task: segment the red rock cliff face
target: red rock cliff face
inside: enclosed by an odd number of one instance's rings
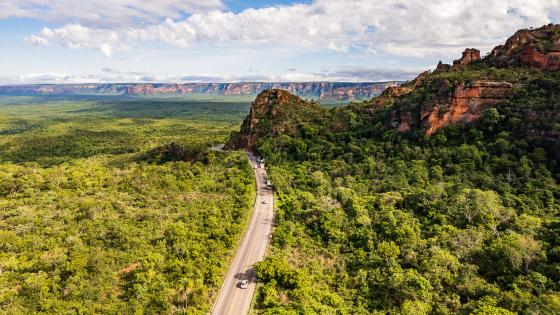
[[[522,65],[550,71],[556,71],[560,70],[560,25],[549,24],[549,25],[536,29],[526,30],[520,30],[507,40],[505,44],[496,47],[485,60],[490,65],[496,67],[504,67]]]
[[[309,113],[321,109],[318,104],[307,102],[285,90],[274,89],[264,91],[259,94],[251,106],[249,115],[245,119],[242,125],[239,133],[233,135],[225,146],[226,149],[239,149],[254,150],[256,144],[261,137],[272,134],[284,134],[297,135],[298,131],[298,127],[295,123],[297,118],[304,120],[309,119]]]
[[[473,48],[469,48],[464,51],[461,59],[457,60],[454,61],[454,65],[467,65],[479,60],[481,60],[480,51],[476,49]]]
[[[463,123],[467,124],[472,123],[480,119],[486,109],[497,105],[511,95],[513,88],[512,84],[505,82],[477,81],[469,85],[461,84],[455,87],[452,96],[445,103],[427,104],[421,107],[420,114],[420,124],[425,126],[425,135],[430,136],[439,130],[452,124]],[[406,128],[399,126],[399,131],[407,131]],[[405,121],[405,125],[409,123]]]
[[[428,74],[424,73],[415,80],[410,83],[397,88],[389,88],[373,103],[379,106],[387,102],[387,99],[393,99],[395,104],[390,116],[391,127],[400,132],[407,132],[418,129],[422,130],[429,137],[441,129],[453,124],[467,124],[475,122],[482,117],[487,108],[497,106],[512,96],[514,89],[513,83],[485,80],[479,80],[467,83],[451,84],[447,79],[430,79]],[[431,97],[420,104],[415,102],[417,89],[429,91]],[[412,98],[407,97],[412,94]]]
[[[541,51],[538,47],[533,45],[529,45],[522,50],[519,54],[518,59],[521,64],[526,65],[532,67],[539,68],[552,71],[556,71],[560,70],[560,44],[558,48],[554,48],[559,50],[551,51]]]
[[[429,137],[443,128],[453,124],[470,124],[480,119],[488,107],[495,107],[506,101],[513,95],[516,85],[522,86],[521,81],[517,80],[512,75],[512,82],[503,82],[497,77],[492,77],[491,72],[487,74],[476,72],[485,66],[499,68],[529,67],[547,71],[560,71],[560,25],[551,24],[537,29],[521,30],[508,39],[504,45],[497,46],[478,66],[471,65],[480,59],[480,51],[470,48],[464,51],[461,59],[455,61],[453,66],[447,65],[440,62],[434,72],[421,75],[417,79],[398,88],[388,89],[373,103],[380,105],[393,104],[394,108],[391,113],[390,123],[393,128],[401,133],[420,129]]]

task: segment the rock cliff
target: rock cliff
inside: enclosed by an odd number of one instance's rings
[[[467,48],[463,53],[461,58],[457,60],[454,61],[454,65],[468,65],[476,61],[481,60],[480,51],[476,49],[472,48]]]
[[[305,101],[287,91],[278,89],[274,89],[261,92],[252,104],[250,108],[250,112],[243,122],[241,128],[240,132],[232,134],[224,149],[240,149],[253,150],[259,138],[265,136],[284,134],[295,136],[300,135],[301,129],[306,122],[310,122],[324,114],[324,109],[318,104],[313,102]]]
[[[320,100],[341,101],[369,99],[380,94],[385,88],[400,84],[400,82],[347,83],[327,82],[280,82],[276,83],[250,82],[244,83],[202,83],[168,84],[145,83],[135,84],[79,84],[57,85],[42,85],[0,86],[0,95],[105,95],[177,95],[200,94],[225,95],[255,95],[267,89],[281,89],[286,90],[298,96]]]
[[[439,130],[451,124],[462,123],[472,123],[480,119],[487,108],[497,105],[512,94],[513,84],[505,82],[483,81],[475,81],[469,84],[461,83],[454,87],[449,96],[441,102],[431,103],[424,104],[421,108],[420,113],[420,122],[421,126],[425,126],[425,135],[430,136]],[[406,131],[402,127],[400,131]]]
[[[359,133],[375,133],[371,130],[394,130],[398,132],[429,137],[452,125],[470,125],[482,119],[489,108],[496,108],[496,112],[500,117],[500,111],[506,114],[503,123],[507,124],[512,135],[543,141],[560,157],[560,99],[558,95],[560,84],[556,71],[560,70],[560,25],[548,25],[538,29],[520,30],[503,45],[497,47],[486,57],[481,59],[480,51],[472,48],[466,49],[460,58],[451,65],[439,63],[435,71],[421,73],[416,79],[397,86],[389,86],[381,95],[361,104],[356,104],[330,111],[322,109],[313,103],[305,102],[285,91],[273,90],[262,92],[251,106],[251,112],[244,122],[240,132],[233,135],[227,147],[253,150],[261,138],[283,134],[298,137],[308,122],[313,130],[323,127],[322,131],[329,135],[344,130]],[[313,122],[313,117],[323,118]]]
[[[455,61],[453,67],[440,62],[433,73],[423,73],[415,80],[399,87],[386,90],[381,96],[374,100],[375,105],[393,105],[390,117],[390,126],[400,132],[406,132],[419,130],[427,136],[431,136],[441,129],[453,124],[469,124],[478,121],[487,109],[508,102],[520,89],[541,75],[532,69],[543,71],[560,71],[560,25],[548,25],[538,29],[520,30],[503,45],[497,46],[486,58],[481,59],[479,50],[470,48],[465,50],[461,58]]]
[[[497,46],[485,60],[490,66],[498,67],[519,66],[525,66],[554,71],[560,70],[560,25],[550,24],[537,29],[521,30],[515,33],[515,35],[509,38],[504,45]]]

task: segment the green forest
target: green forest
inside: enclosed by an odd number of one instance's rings
[[[253,173],[243,151],[219,152],[210,148],[229,139],[256,140],[254,150],[264,158],[275,193],[275,224],[268,256],[255,266],[259,281],[252,312],[258,314],[473,314],[477,315],[560,314],[560,195],[557,145],[539,134],[553,135],[559,132],[560,76],[526,68],[496,70],[479,63],[450,72],[429,74],[427,81],[399,100],[388,97],[340,107],[324,106],[279,92],[287,104],[253,103],[259,124],[251,127],[247,118],[239,131],[239,123],[250,109],[246,100],[218,99],[75,97],[5,97],[0,99],[0,314],[208,314],[251,212],[255,194]],[[428,138],[420,129],[401,134],[388,126],[396,106],[409,111],[439,96],[442,79],[452,83],[504,79],[524,83],[508,100],[486,111],[474,125],[451,124]],[[527,119],[527,112],[538,113],[539,119]]]
[[[478,64],[470,68],[429,76],[435,82],[442,79],[458,82],[507,76],[518,78],[523,74],[524,86],[512,98],[499,106],[489,109],[477,123],[467,126],[459,124],[447,127],[429,138],[420,132],[399,133],[387,127],[392,108],[388,105],[372,112],[372,102],[356,103],[345,108],[323,109],[312,105],[298,104],[306,113],[298,117],[289,106],[275,109],[274,115],[289,117],[283,124],[293,126],[291,133],[272,132],[260,135],[256,148],[266,159],[277,196],[276,213],[277,226],[273,234],[271,254],[256,267],[261,284],[257,292],[256,312],[263,314],[536,314],[560,314],[560,207],[559,164],[551,144],[538,135],[526,136],[535,130],[546,130],[550,135],[560,130],[558,120],[560,81],[557,74],[531,70],[499,71]],[[432,98],[433,89],[428,82],[400,101],[404,104],[424,104]],[[527,111],[546,113],[531,122],[523,118]]]
[[[243,153],[225,153],[209,151],[211,145],[223,141],[248,111],[247,101],[162,99],[93,97],[4,97],[0,99],[0,314],[204,314],[209,311],[250,215],[255,193],[252,171]]]

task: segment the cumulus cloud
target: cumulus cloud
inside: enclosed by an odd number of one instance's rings
[[[1,0],[0,5],[0,19],[14,17],[34,18],[44,20],[64,23],[69,21],[86,26],[99,27],[112,27],[159,23],[163,18],[171,18],[178,19],[189,13],[198,13],[213,10],[223,9],[225,6],[222,0],[105,0],[98,1],[86,0],[54,0],[50,1],[38,0]]]
[[[415,1],[391,0],[382,1],[360,0],[339,1],[335,0],[316,0],[311,3],[286,5],[257,9],[248,9],[238,13],[215,10],[199,12],[178,20],[172,10],[162,9],[153,16],[168,16],[162,23],[149,23],[140,27],[127,25],[115,28],[86,27],[79,23],[72,23],[56,29],[45,28],[41,33],[27,38],[30,43],[41,45],[57,45],[74,48],[94,48],[110,56],[113,51],[141,41],[159,41],[179,46],[186,46],[207,42],[211,43],[264,44],[294,46],[316,49],[327,49],[341,53],[345,53],[358,50],[371,54],[382,52],[394,55],[418,57],[435,56],[456,56],[466,45],[487,50],[518,29],[546,24],[558,16],[560,2],[555,0],[437,0]],[[210,1],[207,8],[218,8],[222,5],[221,1]],[[166,8],[177,8],[175,1],[168,0]],[[150,1],[135,1],[148,7]],[[195,1],[180,1],[191,7]],[[140,16],[131,16],[132,21]],[[108,2],[125,2],[116,0]]]
[[[108,57],[112,56],[113,49],[119,42],[120,35],[115,31],[108,29],[98,29],[88,28],[78,24],[67,24],[66,26],[56,29],[45,28],[37,35],[33,35],[26,38],[26,41],[32,44],[45,46],[48,45],[57,45],[76,49],[79,48],[90,48],[97,49],[103,54]]]

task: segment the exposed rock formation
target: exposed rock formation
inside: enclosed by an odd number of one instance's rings
[[[520,82],[523,76],[518,76],[517,72],[508,70],[521,66],[535,68],[547,71],[560,71],[560,25],[551,24],[534,30],[520,30],[503,45],[497,46],[477,69],[477,71],[472,71],[471,64],[480,60],[480,51],[471,48],[464,50],[461,59],[455,60],[453,68],[440,62],[433,73],[423,73],[416,79],[397,88],[388,89],[372,103],[379,105],[394,105],[390,118],[390,126],[400,132],[420,130],[429,137],[446,126],[460,123],[467,124],[475,122],[482,117],[487,108],[498,106],[512,97],[517,89],[527,82]],[[499,75],[493,77],[491,71],[486,74],[480,70],[484,63],[488,66],[507,70],[499,72],[512,80],[508,83]]]
[[[456,65],[468,65],[472,63],[481,59],[480,52],[479,50],[472,48],[468,48],[463,52],[462,57],[463,58],[454,61],[453,64]]]
[[[264,91],[259,94],[251,106],[249,115],[244,120],[239,133],[233,133],[224,149],[239,149],[254,150],[255,146],[260,138],[266,135],[281,134],[298,135],[300,131],[300,123],[315,119],[315,113],[325,110],[316,103],[305,101],[285,90],[274,89]]]
[[[391,127],[400,132],[406,132],[418,129],[422,129],[425,135],[430,136],[439,130],[452,124],[462,123],[466,124],[474,122],[481,118],[485,110],[490,107],[496,106],[511,96],[514,90],[514,85],[508,82],[486,81],[476,81],[468,83],[459,83],[455,85],[446,80],[437,80],[425,84],[422,88],[429,90],[432,97],[420,104],[410,104],[407,98],[397,98],[395,108],[391,113]],[[401,89],[408,88],[405,84]]]
[[[404,95],[412,91],[412,88],[407,86],[391,86],[393,87],[388,87],[382,94],[382,96],[389,97],[399,97]]]
[[[519,31],[502,46],[496,47],[490,55],[481,61],[479,51],[471,48],[465,50],[461,59],[455,61],[453,66],[440,62],[434,72],[425,71],[413,80],[397,86],[389,86],[382,94],[371,101],[327,111],[314,103],[305,101],[283,90],[271,90],[261,93],[252,105],[250,114],[244,121],[240,132],[233,134],[225,148],[254,150],[261,138],[273,139],[280,134],[304,138],[343,130],[367,134],[392,129],[401,133],[412,132],[414,136],[421,134],[429,137],[446,127],[457,124],[471,124],[481,119],[489,108],[497,107],[500,115],[489,117],[488,124],[502,124],[509,127],[518,135],[538,138],[556,149],[555,153],[560,157],[560,133],[555,122],[560,118],[558,95],[560,85],[556,74],[549,71],[560,70],[560,25],[549,25],[539,29]],[[289,137],[283,137],[287,146],[293,146],[293,152],[305,151],[305,143],[294,141]],[[379,123],[385,119],[385,126]]]
[[[460,123],[471,123],[477,121],[488,107],[495,106],[510,96],[513,88],[512,84],[506,82],[476,81],[467,85],[463,83],[456,86],[451,96],[445,102],[432,104],[428,103],[421,107],[420,114],[420,121],[422,126],[425,126],[425,135],[430,136],[439,130],[451,124]],[[405,117],[405,121],[411,118]]]
[[[446,72],[450,70],[451,69],[451,65],[447,64],[443,64],[440,60],[434,72],[436,73],[441,72]]]
[[[501,68],[511,66],[517,66],[521,65],[553,71],[560,70],[560,25],[549,24],[549,25],[536,29],[525,30],[521,30],[515,33],[515,35],[508,39],[505,44],[496,47],[485,60],[489,65]]]

